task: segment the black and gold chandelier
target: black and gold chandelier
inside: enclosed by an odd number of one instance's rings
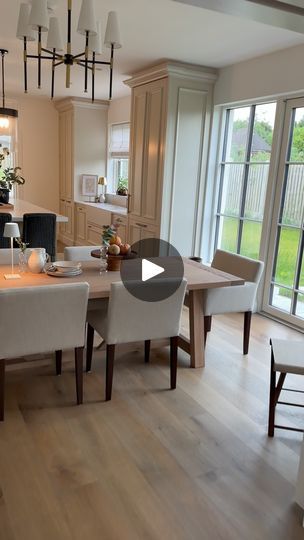
[[[66,50],[64,54],[58,18],[53,16],[49,18],[48,9],[48,0],[32,0],[32,5],[21,2],[17,30],[17,38],[23,40],[24,50],[24,89],[27,94],[28,87],[27,64],[28,59],[36,59],[38,63],[38,88],[41,88],[41,72],[42,60],[50,61],[52,66],[51,95],[53,100],[55,88],[55,71],[58,66],[66,65],[66,88],[70,88],[71,80],[71,66],[78,65],[84,69],[84,92],[88,93],[88,81],[89,71],[91,75],[91,86],[92,102],[95,97],[95,73],[97,65],[108,65],[110,70],[109,91],[109,99],[112,99],[114,49],[121,48],[119,29],[116,11],[109,11],[104,42],[105,46],[110,49],[110,61],[96,60],[96,55],[102,54],[101,45],[100,22],[96,20],[94,0],[82,0],[82,4],[78,22],[77,31],[85,37],[85,51],[78,54],[72,54],[72,0],[67,0],[67,39]],[[35,40],[35,31],[37,32],[38,44],[37,54],[28,54],[27,43]],[[48,32],[46,48],[42,47],[42,36],[43,32]]]

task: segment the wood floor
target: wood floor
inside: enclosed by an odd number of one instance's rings
[[[47,360],[9,366],[6,384],[6,420],[0,427],[0,540],[7,540],[250,540],[303,539],[304,532],[301,526],[302,512],[293,501],[301,440],[301,434],[277,431],[272,441],[266,435],[270,354],[269,336],[304,340],[303,336],[260,316],[253,316],[251,347],[248,357],[242,357],[241,316],[217,317],[207,343],[205,370],[188,369],[189,357],[180,351],[177,390],[169,391],[169,350],[152,350],[150,366],[143,363],[143,347],[134,352],[119,349],[115,368],[112,402],[104,403],[104,350],[95,351],[92,374],[85,375],[84,406],[74,407],[75,396],[73,366],[68,353],[62,377],[54,377],[54,366]],[[300,408],[282,412],[285,421],[304,426],[304,418]],[[303,386],[301,378],[293,377],[288,385]]]

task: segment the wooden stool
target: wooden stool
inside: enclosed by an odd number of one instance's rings
[[[269,414],[268,433],[269,438],[274,436],[274,428],[300,432],[304,432],[304,430],[275,424],[275,408],[277,403],[285,405],[300,407],[304,407],[304,404],[297,404],[283,401],[279,401],[279,399],[287,373],[302,375],[304,375],[304,342],[293,342],[288,340],[274,339],[270,339],[271,351],[271,361],[270,384]],[[284,391],[304,393],[303,391],[285,388]],[[276,383],[276,373],[280,373],[278,381]]]

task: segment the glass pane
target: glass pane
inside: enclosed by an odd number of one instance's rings
[[[240,251],[242,255],[252,258],[257,259],[259,258],[259,253],[261,236],[262,224],[258,222],[250,222],[244,221],[243,226],[242,236],[241,243],[241,249]]]
[[[220,213],[227,214],[234,216],[239,216],[240,212],[241,196],[243,181],[244,169],[244,165],[232,164],[226,164],[224,171],[224,178],[222,190],[222,196]]]
[[[304,294],[297,294],[296,312],[296,315],[302,318],[304,318]]]
[[[296,108],[295,121],[293,128],[290,161],[304,162],[304,108]]]
[[[291,307],[292,291],[275,285],[273,285],[272,288],[272,301],[270,302],[272,306],[276,307],[285,312],[290,313],[291,311]]]
[[[274,127],[276,110],[276,103],[269,103],[256,106],[251,152],[251,161],[261,162],[269,162],[271,154]]]
[[[224,161],[242,162],[246,159],[246,152],[248,137],[250,113],[250,107],[241,107],[243,108],[231,109],[229,112],[229,123],[228,127],[226,151],[224,158]]]
[[[304,293],[304,255],[302,255],[302,265],[300,275],[299,285],[299,289],[303,291]]]
[[[300,231],[295,229],[285,228],[282,227],[280,236],[278,253],[274,281],[277,283],[291,287],[293,287],[294,283],[295,273],[300,235]]]
[[[283,224],[301,227],[303,219],[304,199],[304,164],[288,165],[288,173],[282,219]]]
[[[269,164],[257,164],[255,165],[250,165],[248,177],[247,189],[245,205],[244,217],[248,218],[253,219],[263,220],[264,209],[267,186],[269,170]]]
[[[221,217],[220,222],[219,238],[218,245],[221,249],[233,252],[236,252],[237,248],[238,227],[239,221],[234,218],[225,217]]]

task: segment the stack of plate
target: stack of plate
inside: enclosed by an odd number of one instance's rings
[[[82,273],[81,264],[80,262],[68,261],[57,261],[50,264],[46,269],[46,273],[51,276],[60,277],[70,277],[79,275]]]

